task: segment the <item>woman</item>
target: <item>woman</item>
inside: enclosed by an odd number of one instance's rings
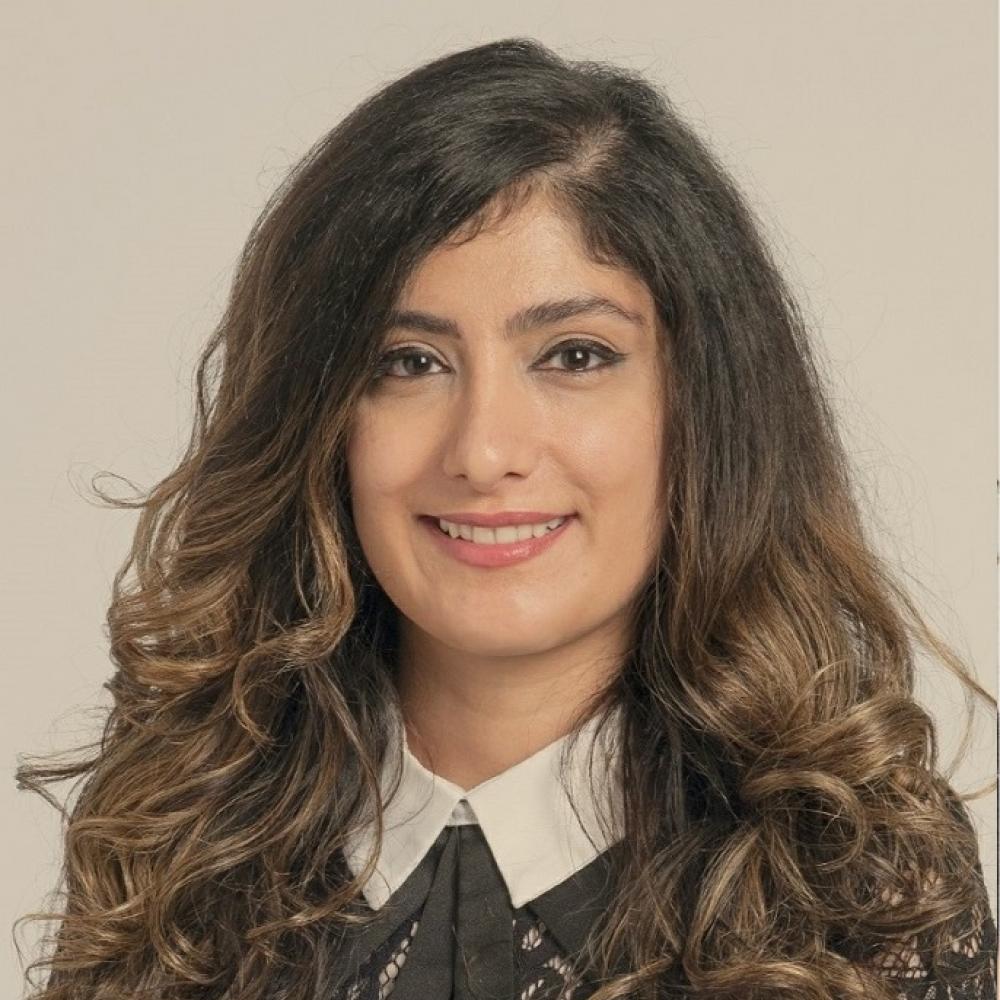
[[[308,154],[273,198],[249,238],[226,313],[199,366],[199,409],[191,444],[177,469],[145,497],[133,551],[117,577],[110,615],[115,702],[100,749],[77,764],[20,769],[23,785],[87,774],[66,831],[66,892],[44,997],[596,997],[995,997],[994,928],[968,811],[937,768],[934,723],[913,698],[914,651],[922,642],[977,695],[996,704],[926,624],[867,543],[831,411],[797,310],[736,187],[666,99],[635,74],[599,64],[565,61],[535,42],[514,38],[454,53],[420,68],[368,98]]]

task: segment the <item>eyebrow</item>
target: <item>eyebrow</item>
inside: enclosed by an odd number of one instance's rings
[[[627,321],[642,329],[646,328],[643,318],[640,314],[627,309],[610,299],[596,295],[588,295],[556,300],[545,301],[523,308],[509,317],[505,325],[505,336],[509,338],[542,326],[555,324],[581,315],[610,315]],[[461,339],[460,327],[454,320],[418,310],[401,310],[393,310],[389,313],[386,329],[403,328]]]

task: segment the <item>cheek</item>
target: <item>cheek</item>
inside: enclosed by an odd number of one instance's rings
[[[346,460],[353,516],[362,541],[367,544],[369,538],[376,533],[378,514],[384,510],[384,504],[381,499],[392,486],[386,474],[386,464],[384,450],[387,444],[376,432],[377,428],[369,420],[360,420],[353,429],[346,449]]]
[[[658,409],[654,406],[638,407],[633,404],[605,408],[601,415],[578,421],[567,431],[564,453],[572,456],[573,465],[589,486],[596,500],[635,511],[653,501],[651,495],[660,474],[661,432]]]
[[[418,479],[425,460],[421,445],[427,438],[414,431],[412,424],[363,416],[355,425],[349,437],[345,453],[355,519],[361,531],[364,526],[398,521],[400,510],[398,505],[409,487]]]
[[[595,538],[601,539],[601,550],[613,554],[613,570],[628,577],[645,572],[659,544],[663,520],[661,508],[662,448],[663,431],[659,423],[659,411],[651,406],[643,413],[637,408],[631,407],[627,420],[593,424],[581,444],[582,462],[579,466],[593,505]]]
[[[392,467],[386,462],[391,446],[391,436],[386,433],[384,422],[375,420],[365,409],[359,413],[351,430],[346,450],[347,467],[353,493],[358,501],[384,491],[389,484],[386,480],[386,469]]]

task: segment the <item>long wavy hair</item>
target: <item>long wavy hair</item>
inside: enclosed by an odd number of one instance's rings
[[[138,500],[99,496],[111,506],[140,510],[131,552],[115,577],[108,617],[113,697],[101,738],[65,760],[18,766],[17,779],[63,813],[65,855],[54,908],[20,918],[59,921],[46,937],[48,978],[37,999],[154,997],[299,998],[323,996],[323,953],[332,931],[368,920],[359,897],[378,855],[354,878],[341,855],[348,832],[382,809],[378,780],[392,722],[398,613],[367,568],[352,520],[344,453],[353,412],[377,364],[386,318],[409,273],[436,245],[473,236],[540,190],[578,224],[592,259],[629,270],[650,288],[662,325],[669,447],[662,469],[665,526],[652,570],[633,608],[633,640],[616,676],[587,714],[621,708],[625,838],[614,873],[615,895],[580,956],[602,983],[595,1000],[683,993],[719,999],[894,997],[877,957],[919,932],[946,965],[950,944],[967,931],[970,900],[986,915],[975,828],[939,764],[934,721],[913,697],[916,650],[928,649],[976,696],[997,707],[956,653],[924,623],[912,600],[866,539],[849,467],[803,319],[743,197],[715,156],[660,91],[632,70],[564,58],[533,40],[515,37],[437,57],[367,97],[294,167],[256,220],[238,264],[226,308],[197,365],[196,412],[189,445],[174,469]],[[83,778],[72,809],[60,805],[45,784]]]

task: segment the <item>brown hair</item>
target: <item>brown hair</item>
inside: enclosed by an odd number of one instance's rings
[[[713,998],[895,997],[876,959],[918,932],[943,963],[973,914],[988,916],[970,818],[938,767],[934,721],[913,697],[915,651],[922,644],[982,700],[997,704],[922,617],[867,541],[838,433],[802,318],[739,191],[666,97],[635,73],[598,63],[565,60],[532,40],[508,39],[453,53],[416,69],[367,98],[309,152],[270,200],[250,233],[223,317],[198,363],[196,413],[189,445],[175,468],[140,500],[102,499],[141,512],[130,555],[115,577],[109,619],[113,701],[101,739],[71,763],[18,767],[18,782],[52,800],[44,783],[87,776],[66,821],[61,907],[28,917],[60,920],[38,999],[156,996],[309,997],[322,993],[320,954],[332,928],[364,920],[358,897],[375,861],[354,879],[339,852],[371,805],[381,815],[378,778],[389,735],[397,613],[366,566],[352,522],[343,453],[353,411],[378,358],[382,325],[406,277],[432,247],[501,217],[530,190],[544,189],[576,223],[593,258],[630,270],[650,287],[663,326],[671,443],[662,472],[665,526],[654,570],[634,608],[634,640],[613,685],[591,711],[623,706],[625,835],[614,905],[603,914],[585,958],[606,983],[595,999],[660,996],[670,985]]]

